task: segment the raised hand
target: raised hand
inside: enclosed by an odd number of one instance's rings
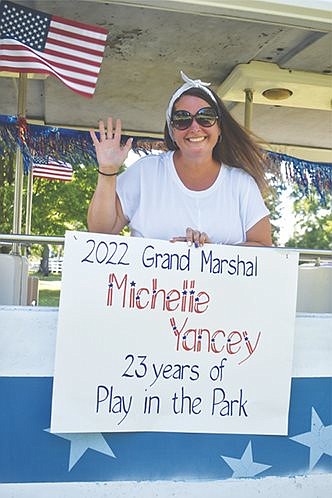
[[[100,139],[98,139],[94,130],[90,130],[90,135],[96,150],[96,154],[100,169],[106,173],[113,173],[117,172],[126,159],[131,148],[133,139],[129,138],[125,144],[121,146],[121,119],[116,120],[115,128],[113,131],[113,122],[112,117],[109,117],[107,121],[107,131],[106,131],[104,122],[100,119],[99,124]]]

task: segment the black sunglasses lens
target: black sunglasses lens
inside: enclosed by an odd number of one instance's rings
[[[188,111],[180,110],[174,112],[171,123],[176,129],[180,130],[184,130],[190,127],[194,118],[198,124],[203,127],[210,127],[214,125],[217,121],[218,117],[214,109],[210,107],[200,109],[193,117]]]
[[[179,110],[181,111],[176,111],[173,115],[172,120],[172,124],[176,129],[180,130],[184,130],[188,128],[189,128],[193,121],[193,117],[192,116],[189,112]]]
[[[195,117],[196,120],[199,125],[205,127],[209,127],[213,126],[216,122],[217,120],[217,116],[215,112],[212,108],[201,108],[197,113]]]

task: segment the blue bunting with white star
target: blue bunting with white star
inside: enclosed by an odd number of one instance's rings
[[[2,483],[59,482],[131,481],[189,479],[220,480],[232,478],[259,478],[269,476],[294,476],[332,472],[332,378],[292,378],[288,436],[240,435],[170,433],[123,433],[51,434],[49,430],[51,413],[52,377],[0,377],[1,408],[0,413],[0,475]]]

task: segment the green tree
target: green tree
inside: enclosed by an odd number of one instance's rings
[[[265,200],[266,205],[270,211],[270,216],[272,231],[272,241],[274,245],[279,245],[280,228],[275,222],[279,221],[281,217],[282,203],[281,198],[282,192],[287,188],[280,183],[274,182],[273,183],[270,190]]]
[[[87,225],[86,221],[88,206],[93,194],[96,183],[96,168],[91,165],[86,167],[82,166],[75,167],[73,178],[72,182],[52,181],[40,178],[35,178],[33,184],[32,216],[31,233],[37,235],[63,236],[66,230],[87,230]],[[4,154],[0,159],[0,233],[11,233],[13,223],[14,181],[14,158]],[[46,259],[42,257],[41,266],[47,268],[48,262],[49,246],[33,245],[30,249],[33,255],[47,255]],[[23,195],[23,210],[22,214],[23,226],[25,221],[25,195]],[[24,177],[24,193],[26,195],[27,177]],[[1,249],[7,252],[10,246],[5,246]],[[24,225],[21,230],[24,232]]]
[[[63,236],[66,230],[86,230],[87,226],[86,221],[88,206],[93,194],[96,183],[96,169],[92,166],[80,166],[75,168],[73,180],[70,182],[50,181],[45,179],[35,177],[33,187],[32,216],[31,233],[54,236]]]
[[[13,157],[7,154],[3,154],[0,158],[0,233],[10,233],[12,229],[13,223],[13,215],[14,193],[14,174]],[[0,142],[0,149],[2,144]]]
[[[33,184],[32,217],[31,234],[57,236],[62,236],[67,229],[87,230],[86,219],[88,206],[93,194],[96,183],[96,168],[91,165],[86,167],[82,166],[75,167],[73,180],[70,182],[52,181],[40,178],[35,178]],[[0,233],[11,233],[13,221],[14,187],[14,157],[3,155],[0,159]],[[24,232],[25,212],[25,199],[27,180],[26,175],[24,178],[22,219]]]
[[[80,166],[75,168],[72,182],[52,181],[41,178],[35,178],[33,186],[32,216],[31,233],[53,236],[63,236],[66,230],[79,230],[83,231],[87,229],[87,222],[86,224],[88,206],[94,192],[96,181],[96,169],[92,166]],[[48,261],[50,252],[48,244],[43,246],[33,246],[32,253],[41,255],[40,270],[44,275],[48,275]]]
[[[326,206],[322,205],[321,201],[312,188],[308,196],[304,197],[298,188],[293,191],[292,196],[294,199],[294,210],[296,221],[294,232],[292,237],[287,241],[286,246],[291,247],[315,249],[332,249],[332,214],[331,210],[332,194],[328,192],[326,194]]]

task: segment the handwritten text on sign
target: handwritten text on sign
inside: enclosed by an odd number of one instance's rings
[[[207,245],[201,248],[189,247],[182,243],[75,232],[67,232],[66,239],[56,356],[51,431],[56,432],[170,431],[222,433],[286,434],[292,361],[297,277],[297,255],[276,249]]]

